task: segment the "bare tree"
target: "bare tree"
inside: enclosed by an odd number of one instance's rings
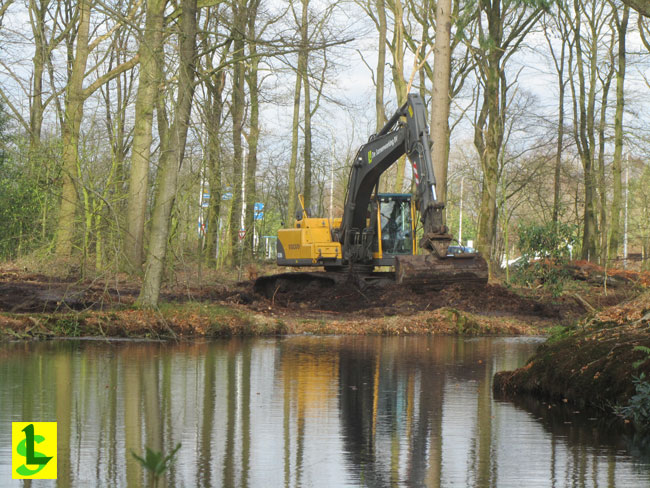
[[[178,35],[178,56],[179,62],[177,96],[173,116],[173,121],[170,126],[164,105],[163,94],[159,94],[157,105],[158,128],[161,144],[159,167],[157,175],[157,186],[152,216],[151,233],[147,255],[144,279],[138,300],[139,305],[147,307],[157,307],[168,242],[171,214],[177,190],[178,173],[183,162],[195,86],[194,80],[195,75],[197,24],[197,0],[183,0],[180,4],[181,10]]]
[[[604,2],[574,0],[572,29],[575,46],[575,69],[578,75],[577,83],[573,76],[570,84],[573,102],[574,122],[574,137],[583,167],[584,189],[584,210],[581,259],[597,259],[596,184],[595,164],[596,150],[596,97],[598,89],[598,74],[599,42],[603,29],[608,23],[608,13]],[[583,33],[583,24],[587,26],[587,31]]]
[[[248,8],[247,34],[249,61],[245,76],[249,91],[250,103],[249,129],[247,139],[248,152],[246,163],[246,197],[245,226],[247,230],[244,245],[250,259],[254,253],[254,242],[255,204],[257,199],[256,180],[258,161],[258,150],[260,131],[260,122],[259,118],[260,106],[260,90],[259,69],[260,57],[257,51],[257,39],[268,24],[258,27],[258,11],[261,0],[252,0]]]
[[[242,218],[243,162],[243,137],[245,106],[245,40],[247,25],[247,0],[239,0],[232,3],[232,13],[233,17],[231,29],[231,34],[233,38],[233,74],[231,102],[233,157],[232,201],[229,229],[230,250],[227,255],[226,262],[230,265],[234,264],[234,251],[237,247]]]
[[[126,70],[133,68],[138,62],[137,55],[101,76],[85,87],[84,86],[88,71],[87,63],[89,54],[121,27],[121,22],[117,20],[107,32],[91,41],[90,37],[91,23],[91,12],[94,6],[93,0],[81,0],[77,6],[77,19],[74,54],[71,61],[68,82],[66,87],[65,112],[62,130],[62,138],[63,152],[62,156],[63,180],[57,230],[56,253],[59,258],[68,258],[72,252],[77,204],[78,199],[77,184],[79,137],[83,113],[84,102],[105,83]],[[137,4],[130,7],[128,16],[133,18],[137,10]],[[94,72],[97,66],[89,71]]]
[[[163,38],[164,13],[168,0],[148,0],[147,5],[145,26],[139,49],[140,64],[139,71],[139,81],[135,107],[134,136],[133,140],[126,219],[125,249],[126,265],[131,272],[141,272],[144,257],[144,231],[149,185],[149,168],[151,152],[153,118],[155,103],[160,85],[159,75],[161,71]]]
[[[499,162],[504,133],[504,117],[506,109],[508,85],[506,75],[506,64],[513,54],[517,51],[532,28],[543,13],[543,3],[533,2],[531,7],[528,3],[511,0],[482,0],[477,3],[479,11],[477,20],[479,45],[470,47],[477,65],[483,94],[483,98],[475,125],[474,143],[480,157],[483,176],[483,183],[477,241],[478,250],[487,258],[492,272],[495,257],[494,249],[497,227],[497,195]]]
[[[452,0],[438,0],[436,7],[436,34],[434,52],[433,83],[431,117],[431,137],[433,144],[431,155],[433,162],[435,177],[437,182],[438,198],[442,203],[446,201],[448,162],[449,133],[450,93],[451,59],[451,47],[450,40],[452,20]]]
[[[300,36],[293,101],[293,107],[291,151],[288,176],[289,180],[288,185],[288,216],[285,226],[291,226],[291,220],[296,207],[297,192],[296,189],[296,170],[298,162],[299,129],[300,121],[300,108],[301,92],[303,83],[302,79],[306,72],[308,61],[308,12],[309,0],[301,0],[301,14],[299,20],[292,1],[291,6],[292,13],[298,27]]]
[[[608,260],[615,259],[617,255],[620,238],[622,195],[623,123],[623,117],[625,105],[624,90],[626,63],[626,38],[630,7],[626,5],[621,13],[614,7],[614,16],[618,41],[617,65],[616,74],[616,104],[614,144],[615,148],[612,165],[613,181],[613,194],[611,208],[611,235],[610,233]]]
[[[551,22],[544,22],[544,33],[549,49],[557,77],[558,89],[558,106],[557,139],[553,185],[553,211],[552,216],[553,222],[558,223],[561,209],[561,172],[564,143],[565,92],[568,80],[565,75],[567,56],[571,55],[572,48],[571,39],[569,35],[569,20],[561,8],[557,7],[556,11],[550,13],[545,17]],[[552,39],[560,40],[560,48],[558,53]]]

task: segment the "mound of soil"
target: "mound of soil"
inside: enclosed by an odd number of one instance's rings
[[[455,284],[440,290],[422,290],[385,282],[361,288],[352,283],[342,283],[312,282],[279,287],[266,301],[274,307],[287,309],[373,317],[396,315],[406,316],[419,312],[447,307],[486,316],[513,316],[552,319],[557,321],[572,320],[584,313],[584,308],[571,297],[561,297],[554,300],[537,296],[520,294],[500,284],[477,285]],[[265,298],[258,295],[257,300]]]
[[[524,367],[514,371],[496,373],[494,380],[494,392],[506,396],[527,394],[559,401],[568,401],[583,407],[594,407],[608,411],[616,404],[625,404],[635,390],[632,378],[643,373],[650,376],[650,357],[642,348],[650,348],[650,293],[646,292],[633,300],[614,307],[607,308],[580,324],[543,344]]]

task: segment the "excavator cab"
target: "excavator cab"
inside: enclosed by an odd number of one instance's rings
[[[388,256],[403,255],[409,255],[414,254],[415,245],[413,224],[415,220],[411,194],[404,194],[385,193],[377,195],[378,205],[378,247],[376,257],[381,258]]]

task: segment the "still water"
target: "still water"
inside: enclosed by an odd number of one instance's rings
[[[531,401],[518,404],[493,399],[490,380],[496,371],[521,367],[539,343],[538,339],[421,337],[299,337],[233,340],[178,344],[143,342],[59,341],[0,344],[0,486],[139,487],[147,481],[130,451],[142,454],[146,445],[169,453],[178,442],[183,443],[172,466],[165,475],[168,487],[416,486],[445,487],[650,487],[650,460],[631,451],[625,435],[608,431],[588,416]],[[30,486],[11,478],[11,421],[58,421],[58,481],[34,481]]]

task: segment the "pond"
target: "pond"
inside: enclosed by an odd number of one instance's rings
[[[146,446],[169,454],[178,443],[182,444],[170,468],[164,473],[168,487],[281,487],[400,486],[457,487],[650,486],[650,460],[635,453],[625,435],[607,428],[589,414],[529,399],[515,402],[493,399],[491,381],[494,372],[522,366],[541,340],[532,338],[376,337],[291,337],[180,343],[84,340],[0,344],[0,486],[144,487],[147,478],[131,452],[143,455]],[[11,421],[56,421],[58,430],[58,479],[26,482],[11,479]]]

